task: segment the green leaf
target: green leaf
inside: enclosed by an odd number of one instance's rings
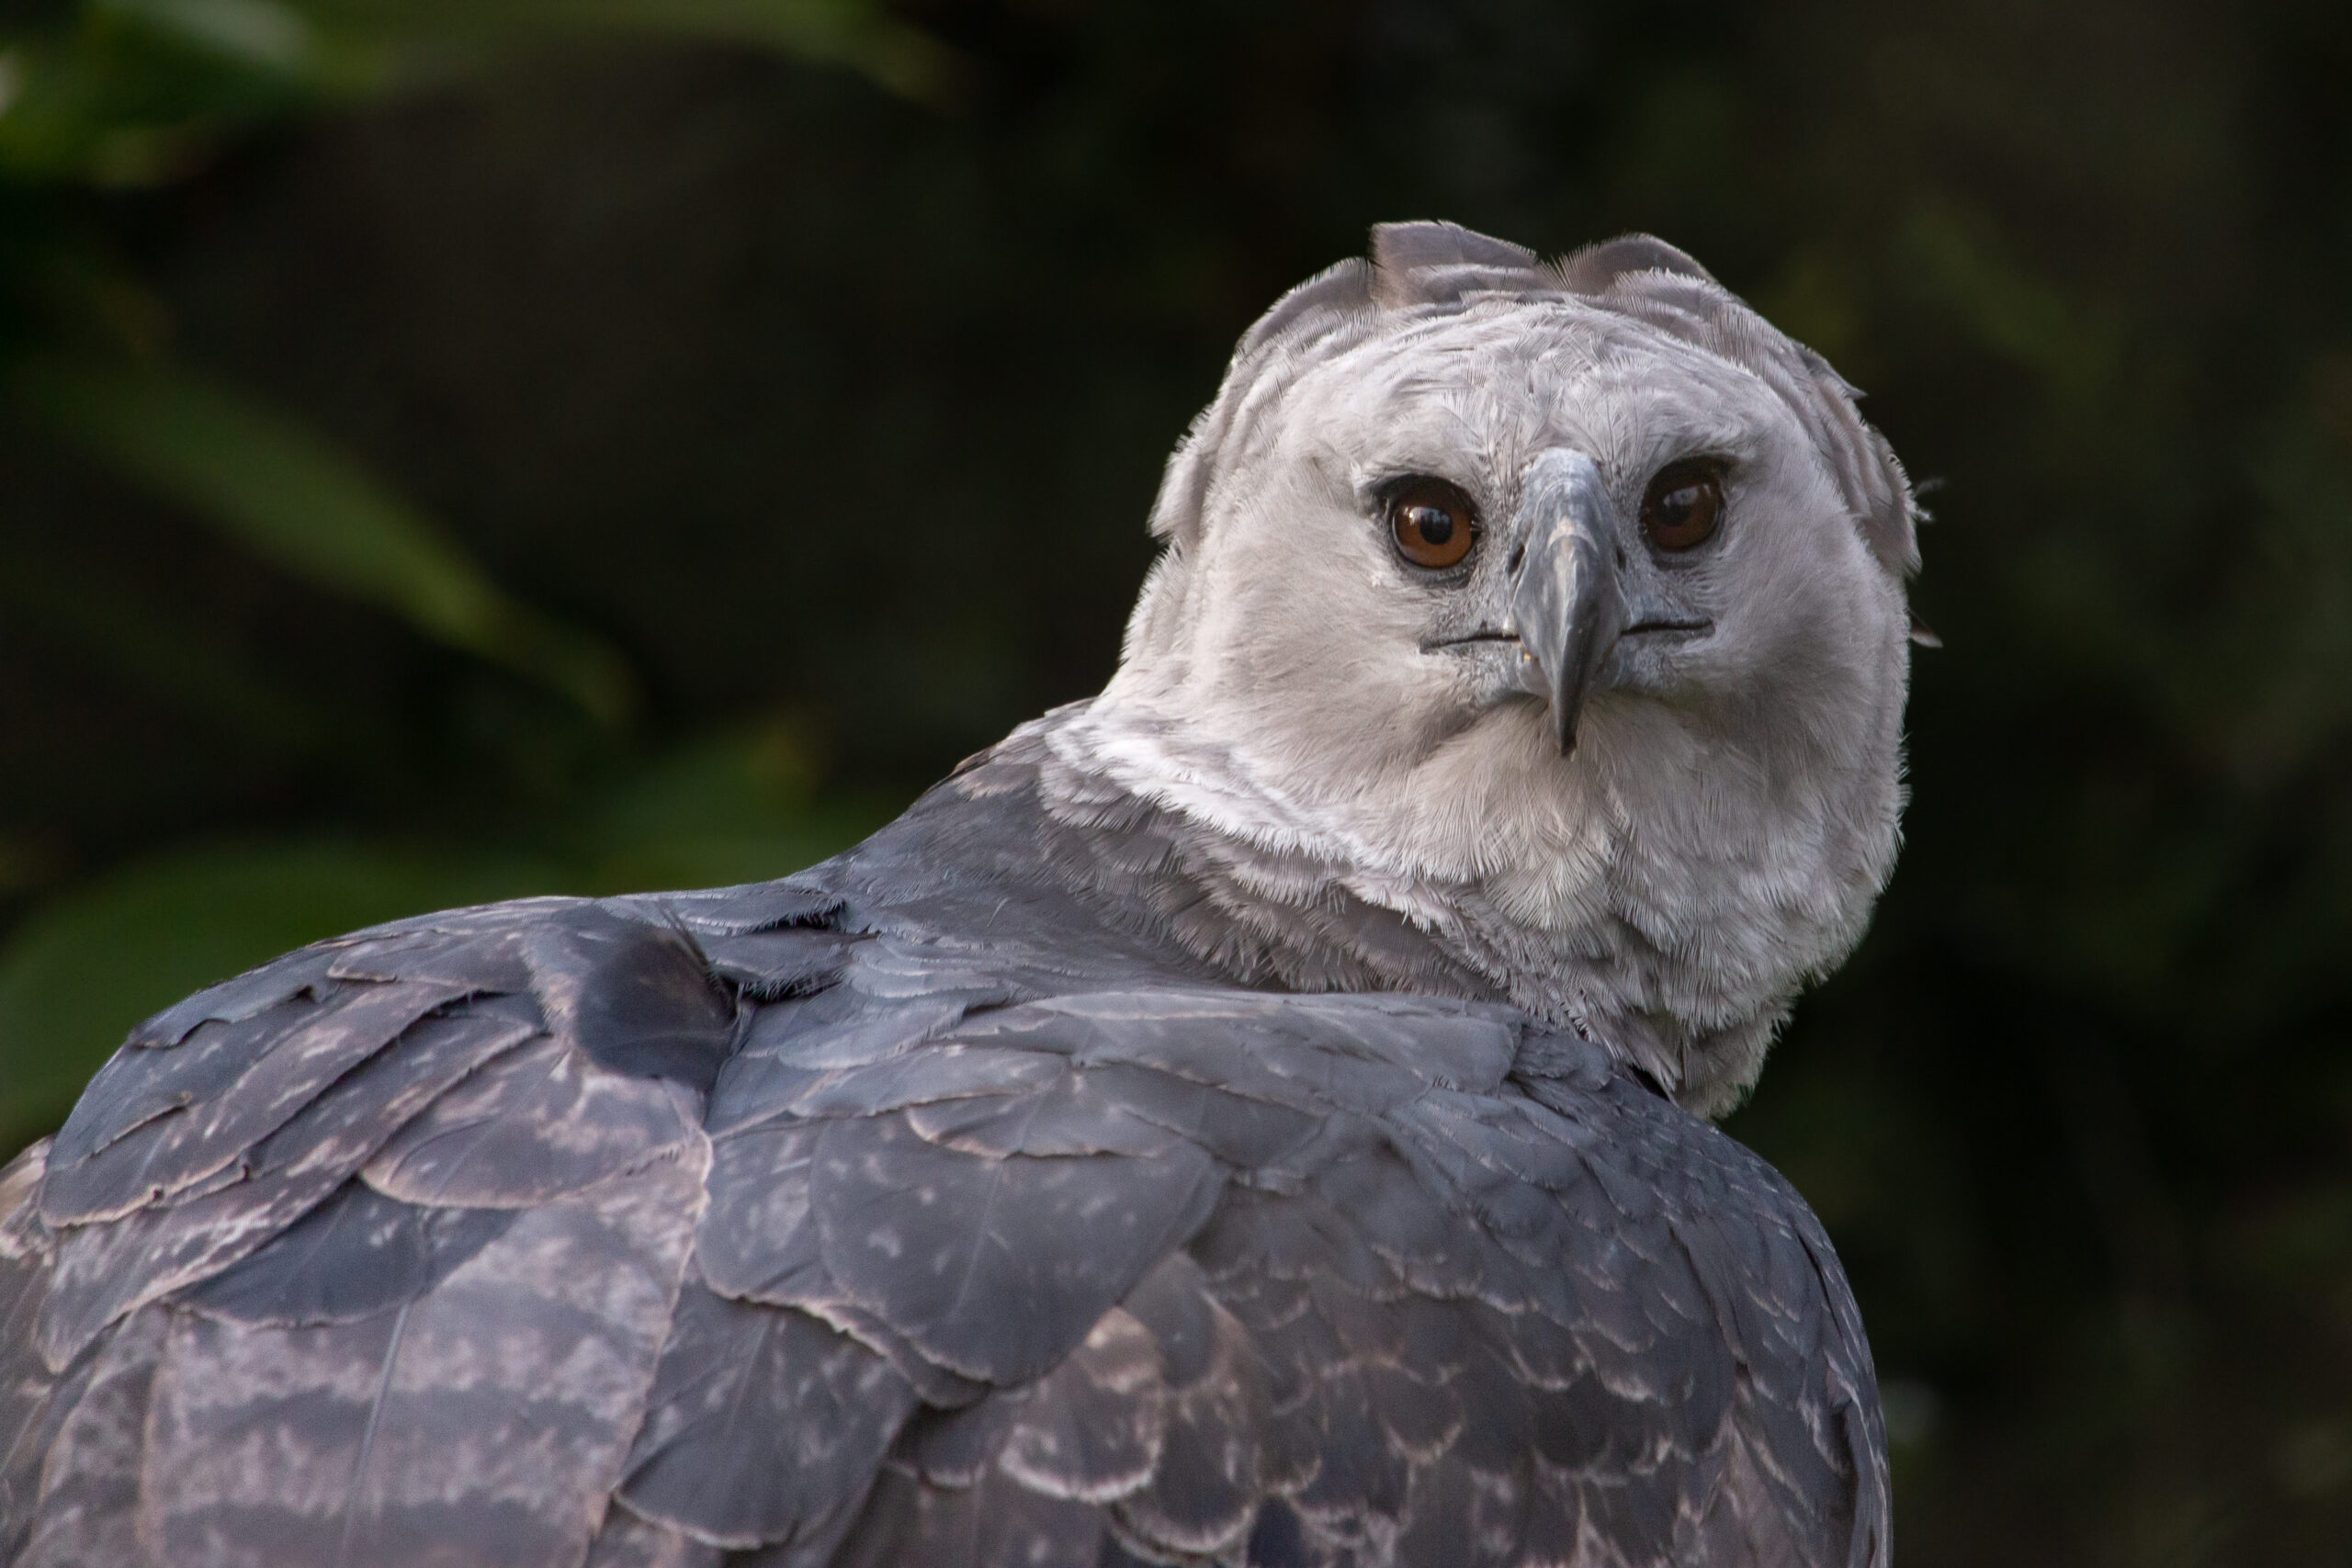
[[[920,99],[939,99],[953,88],[956,63],[953,52],[928,34],[896,19],[874,0],[302,0],[282,8],[300,14],[319,39],[407,49],[419,62],[470,54],[477,62],[566,37],[604,33],[695,39],[741,44],[858,70],[891,90]],[[187,9],[244,8],[264,0],[106,0],[106,4]]]
[[[316,47],[314,28],[298,8],[271,0],[92,0],[96,9],[137,21],[239,62],[297,75],[311,68]]]
[[[85,357],[22,359],[6,370],[6,388],[16,402],[99,459],[119,468],[292,574],[401,615],[427,636],[545,682],[609,725],[624,724],[634,711],[637,687],[628,667],[610,648],[510,598],[423,513],[383,486],[356,460],[302,426],[231,389],[179,372]]]
[[[181,851],[120,869],[44,907],[22,923],[0,950],[0,1139],[27,1137],[62,1120],[89,1076],[138,1021],[189,993],[297,946],[420,911],[551,890],[561,874],[534,863],[414,853],[401,849],[322,842],[218,845]]]

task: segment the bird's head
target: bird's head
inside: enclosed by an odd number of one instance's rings
[[[1172,457],[1153,522],[1167,546],[1136,611],[1120,671],[1090,719],[1128,782],[1224,830],[1329,863],[1351,888],[1455,933],[1525,1005],[1574,1020],[1633,1058],[1698,1110],[1721,1111],[1746,1090],[1797,987],[1850,950],[1892,866],[1897,832],[1915,511],[1900,465],[1826,364],[1761,320],[1682,254],[1646,237],[1613,241],[1557,263],[1449,225],[1417,222],[1375,230],[1372,258],[1326,271],[1282,299],[1242,341],[1219,395]]]

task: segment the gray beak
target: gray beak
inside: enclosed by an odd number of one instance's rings
[[[1580,716],[1628,622],[1619,581],[1620,549],[1615,510],[1594,460],[1581,453],[1555,449],[1537,457],[1523,475],[1521,506],[1513,526],[1510,564],[1511,627],[1521,643],[1520,675],[1521,685],[1548,703],[1560,752],[1568,755],[1575,747]]]

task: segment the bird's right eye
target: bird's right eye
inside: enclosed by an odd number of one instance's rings
[[[1479,532],[1475,504],[1459,488],[1441,479],[1421,478],[1409,480],[1391,491],[1385,503],[1386,519],[1396,552],[1408,562],[1425,569],[1441,570],[1457,565],[1467,556]]]

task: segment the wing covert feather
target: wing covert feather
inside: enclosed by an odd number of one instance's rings
[[[294,1327],[243,1325],[198,1312],[175,1314],[149,1439],[143,1520],[164,1560],[171,1562],[388,1564],[448,1561],[450,1545],[463,1542],[463,1561],[523,1568],[569,1568],[582,1561],[620,1471],[671,1324],[708,1156],[698,1138],[596,1186],[516,1214],[503,1234],[414,1302],[355,1321]]]
[[[830,1325],[798,1311],[729,1300],[695,1280],[685,1285],[618,1496],[634,1514],[715,1545],[742,1549],[786,1542],[820,1556],[852,1524],[884,1456],[916,1402],[915,1391],[883,1357]]]

